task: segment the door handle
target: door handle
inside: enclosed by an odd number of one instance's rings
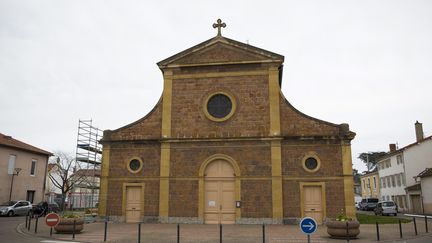
[[[315,209],[311,209],[311,211],[315,211]]]

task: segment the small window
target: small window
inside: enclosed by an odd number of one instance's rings
[[[132,173],[137,173],[142,169],[143,165],[143,163],[141,159],[137,157],[134,157],[127,162],[127,166],[128,170]]]
[[[403,163],[402,156],[403,155],[397,155],[396,159],[397,157],[397,163],[398,165]]]
[[[14,174],[15,167],[16,155],[11,155],[13,154],[9,155],[8,166],[8,173],[9,175]]]
[[[302,165],[304,169],[305,170],[309,172],[315,172],[319,170],[320,166],[320,161],[318,157],[315,153],[311,152],[310,152],[303,158]]]
[[[31,165],[30,175],[35,175],[36,167],[37,160],[32,160]]]

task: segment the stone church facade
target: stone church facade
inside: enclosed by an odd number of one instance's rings
[[[343,209],[350,217],[355,217],[351,153],[350,142],[355,135],[346,124],[337,125],[308,116],[295,109],[284,97],[281,91],[284,56],[221,36],[220,31],[217,36],[157,63],[163,74],[164,87],[162,96],[151,112],[141,119],[118,129],[105,131],[102,139],[103,151],[99,214],[124,222],[221,223],[290,223],[306,216],[314,217],[320,224],[327,218],[335,218]]]

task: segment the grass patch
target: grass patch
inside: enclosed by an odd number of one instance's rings
[[[391,216],[379,216],[364,214],[356,214],[357,218],[357,219],[360,223],[361,224],[375,224],[375,222],[378,222],[380,224],[398,224],[399,220],[400,219],[402,223],[408,223],[412,221],[408,219]]]

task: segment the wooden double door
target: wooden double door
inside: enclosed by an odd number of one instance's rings
[[[206,224],[235,224],[235,180],[234,169],[229,162],[222,160],[216,160],[208,165],[205,171],[205,196],[204,219]]]
[[[315,219],[315,220],[318,224],[322,224],[323,216],[323,205],[322,190],[322,186],[303,186],[303,211],[304,209],[303,215],[306,217],[310,217]]]
[[[141,202],[142,194],[141,196],[142,191],[142,187],[140,186],[127,186],[126,189],[126,222],[129,223],[133,223],[140,222],[141,216],[141,210],[142,200]]]

